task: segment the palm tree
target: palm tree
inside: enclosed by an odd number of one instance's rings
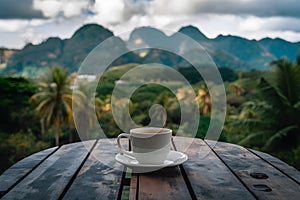
[[[261,78],[259,86],[261,97],[261,106],[252,107],[252,111],[256,114],[242,120],[246,121],[258,123],[263,126],[258,127],[253,125],[252,133],[247,136],[241,143],[244,144],[249,144],[260,140],[261,147],[263,150],[272,151],[277,150],[281,147],[286,148],[291,148],[296,144],[299,139],[300,123],[299,117],[300,113],[300,62],[296,62],[294,63],[284,58],[271,63],[277,68],[274,74],[274,81]]]
[[[228,134],[232,134],[231,140],[241,145],[255,147],[264,146],[265,142],[269,136],[265,140],[264,138],[271,132],[265,131],[269,129],[265,127],[269,126],[269,121],[263,118],[262,119],[263,113],[267,112],[273,108],[265,102],[256,99],[252,99],[254,100],[244,102],[240,107],[240,112],[236,115],[231,116],[228,118],[229,124],[229,130]]]
[[[43,77],[38,85],[39,91],[30,98],[30,102],[35,106],[35,110],[39,118],[45,121],[46,125],[52,125],[56,126],[55,144],[59,146],[59,138],[62,132],[62,125],[65,123],[70,123],[72,120],[72,100],[77,101],[80,99],[72,99],[72,91],[70,88],[72,77],[69,77],[68,71],[60,67],[54,67],[52,70],[48,69],[46,74],[47,75]]]
[[[284,58],[277,61],[271,63],[276,67],[275,78],[275,84],[263,78],[261,79],[260,86],[261,93],[264,100],[271,106],[272,110],[263,113],[266,119],[270,118],[270,125],[269,129],[274,131],[272,135],[268,140],[265,146],[266,149],[275,149],[278,144],[285,139],[287,144],[290,146],[296,141],[297,137],[297,133],[300,129],[300,122],[299,118],[300,112],[300,65],[296,62],[294,63]]]

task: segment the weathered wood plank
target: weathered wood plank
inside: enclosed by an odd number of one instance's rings
[[[98,199],[102,200],[111,199],[117,199],[119,191],[121,185],[121,181],[123,172],[123,166],[115,161],[114,157],[118,153],[118,149],[117,144],[115,139],[107,140],[109,139],[100,139],[97,144],[83,166],[80,171],[78,175],[69,189],[63,199]]]
[[[88,152],[92,147],[95,141],[87,141],[84,146],[81,142],[77,143],[70,144],[63,146],[53,154],[49,157],[27,176],[18,184],[3,197],[3,199],[32,199],[30,200],[39,199],[57,199],[61,194],[68,183],[71,179],[73,175],[78,169],[82,162],[88,154]]]
[[[14,185],[23,178],[33,169],[43,161],[48,156],[58,149],[58,147],[52,147],[54,148],[47,149],[34,154],[23,159],[12,166],[7,170],[0,176],[0,197],[5,193]]]
[[[130,186],[130,190],[129,197],[130,200],[143,199],[184,199],[191,199],[188,189],[185,183],[184,179],[178,166],[176,167],[170,167],[162,169],[152,172],[141,174],[132,174]],[[174,149],[172,145],[171,147],[172,151]]]
[[[231,172],[217,156],[211,150],[206,144],[203,140],[191,138],[175,137],[174,142],[177,150],[185,153],[190,157],[186,162],[182,164],[195,195],[199,199],[242,199],[256,199]]]
[[[178,166],[176,167],[172,167],[166,168],[150,173],[140,174],[138,180],[139,182],[138,199],[175,199],[181,200],[183,199],[188,200],[186,199],[191,199],[189,192],[182,175]]]
[[[158,171],[141,174],[132,174],[131,178],[129,198],[130,200],[143,199],[191,199],[189,192],[182,175],[178,166],[176,167],[170,167],[158,170]]]
[[[137,200],[138,190],[138,184],[139,174],[132,174],[131,178],[130,187],[129,196],[129,200]]]
[[[251,149],[247,149],[258,156],[268,162],[276,168],[280,170],[291,178],[296,182],[299,184],[300,184],[300,173],[298,170],[284,162],[279,159],[272,156],[268,154],[263,152],[257,151]]]
[[[251,192],[255,194],[257,198],[262,199],[299,199],[300,195],[300,189],[299,185],[292,180],[281,172],[257,156],[250,152],[246,149],[240,146],[226,143],[218,142],[213,149],[218,155],[244,183],[251,191]],[[269,178],[263,179],[257,179],[250,176],[253,173],[261,173],[265,174]],[[206,142],[210,143],[209,141]]]

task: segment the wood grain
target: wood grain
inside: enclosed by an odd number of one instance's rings
[[[190,157],[183,165],[185,171],[188,178],[190,182],[197,199],[256,199],[231,172],[217,156],[211,150],[202,140],[198,139],[191,138],[175,137],[174,142],[177,150],[185,153]]]
[[[186,200],[191,199],[189,192],[181,173],[179,167],[171,167],[169,168],[165,168],[158,171],[142,174],[139,175],[138,181],[139,181],[138,199],[148,199],[146,200],[154,199],[152,200],[161,199],[176,199],[180,200],[184,199]]]
[[[129,200],[136,200],[139,198],[137,198],[139,186],[138,183],[139,178],[139,174],[132,174],[131,176],[130,189],[129,196]]]
[[[184,164],[174,167],[166,168],[153,172],[141,174],[131,174],[129,198],[133,200],[140,199],[243,199],[300,199],[300,188],[299,183],[300,173],[280,160],[264,153],[246,149],[240,146],[220,142],[204,141],[199,139],[179,137],[174,138],[174,149],[185,153],[190,157]],[[97,141],[86,141],[85,144],[75,143],[49,149],[30,156],[17,163],[0,176],[0,188],[4,195],[1,199],[102,199],[117,199],[121,197],[123,185],[126,184],[126,192],[122,197],[127,195],[130,175],[124,180],[124,167],[116,162],[114,158],[118,151],[115,139],[105,139]],[[128,140],[122,140],[123,145],[128,147]]]
[[[5,194],[8,190],[20,180],[25,177],[28,173],[38,165],[46,158],[58,149],[58,147],[55,147],[42,151],[34,154],[23,159],[15,164],[3,173],[0,177],[0,197],[2,196],[1,194]]]
[[[144,199],[180,199],[178,200],[185,199],[191,199],[191,197],[188,189],[179,167],[168,167],[157,171],[139,174],[132,174],[130,188],[129,200]]]
[[[61,194],[66,186],[85,158],[95,142],[96,141],[87,141],[85,146],[81,143],[75,143],[62,146],[62,147],[44,161],[34,170],[27,176],[17,185],[4,196],[3,195],[3,199],[28,199],[32,200],[37,199],[57,199]]]
[[[271,164],[273,166],[279,170],[280,170],[287,175],[292,179],[299,184],[300,184],[300,174],[298,170],[291,166],[290,166],[286,163],[268,154],[263,152],[257,151],[251,149],[247,149],[250,151]]]
[[[293,181],[288,177],[268,163],[258,157],[246,149],[240,146],[226,143],[218,142],[213,149],[235,174],[238,176],[257,198],[262,199],[299,199],[300,195],[300,188],[298,184]],[[250,176],[251,173],[262,173],[267,175],[269,177],[266,179],[257,179]],[[271,189],[271,191],[264,191],[258,190],[261,188],[262,190],[265,186]],[[208,140],[208,144],[210,143]]]
[[[95,147],[80,171],[70,188],[66,194],[63,199],[98,199],[102,200],[111,199],[117,199],[119,191],[121,185],[121,181],[123,170],[123,166],[116,162],[114,158],[118,151],[116,140],[103,139],[98,141],[97,145]]]

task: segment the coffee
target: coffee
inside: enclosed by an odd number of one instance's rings
[[[132,129],[130,130],[130,134],[135,135],[138,137],[151,137],[157,134],[167,134],[171,132],[169,131],[173,132],[169,129],[165,128],[147,127],[142,127],[144,128],[138,128]]]
[[[160,164],[164,162],[170,150],[170,144],[172,135],[172,131],[171,129],[155,127],[144,127],[142,128],[130,129],[130,134],[124,133],[120,134],[117,140],[121,153],[123,153],[134,157],[142,164]],[[126,151],[121,145],[119,140],[123,137],[129,138],[131,142],[132,152]]]
[[[169,132],[169,129],[161,128],[154,128],[148,127],[150,128],[138,128],[131,130],[135,133],[148,134],[161,134]]]

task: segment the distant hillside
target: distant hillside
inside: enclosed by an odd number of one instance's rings
[[[49,66],[60,65],[70,69],[72,71],[77,71],[81,63],[93,48],[109,37],[113,38],[110,45],[115,51],[120,52],[126,51],[133,44],[137,46],[152,46],[156,43],[162,43],[171,46],[187,53],[193,53],[184,39],[178,40],[178,34],[182,33],[192,38],[203,46],[218,66],[241,70],[260,69],[264,70],[269,69],[269,63],[284,56],[294,61],[297,55],[300,55],[300,42],[296,43],[292,43],[281,39],[273,39],[267,38],[257,41],[234,36],[226,36],[220,35],[216,38],[212,39],[207,38],[197,27],[191,26],[182,27],[178,32],[170,36],[157,29],[149,27],[141,27],[133,30],[128,41],[123,41],[121,38],[115,37],[111,31],[97,24],[87,24],[76,31],[71,38],[63,40],[59,38],[49,38],[43,42],[37,45],[29,44],[20,50],[0,49],[0,74],[7,74],[17,72],[30,71],[29,75],[35,69],[43,70],[45,66]],[[171,52],[169,52],[159,49],[143,49],[138,51],[126,53],[111,63],[111,66],[132,63],[141,63],[158,62],[170,66],[181,67],[189,64],[181,57]],[[109,54],[109,52],[103,52],[104,56]]]
[[[89,24],[85,25],[76,31],[70,39],[63,40],[59,38],[49,38],[45,41],[37,45],[28,44],[21,50],[16,52],[8,59],[6,63],[6,67],[3,71],[7,73],[14,71],[19,72],[28,68],[40,68],[58,65],[68,68],[72,71],[77,71],[81,63],[90,52],[93,48],[106,39],[113,36],[112,32],[105,28],[96,24]],[[119,42],[117,45],[114,39],[114,44],[112,44],[118,48],[126,48],[126,44],[122,40],[118,40]],[[129,60],[125,60],[125,61],[121,63],[130,62]],[[120,62],[116,64],[120,64]]]
[[[192,26],[181,27],[178,32],[186,35],[198,42],[205,48],[216,64],[220,67],[225,67],[233,69],[245,70],[256,69],[267,70],[271,61],[281,58],[285,56],[291,60],[295,60],[298,54],[300,56],[300,42],[296,43],[291,43],[281,39],[273,39],[267,38],[259,41],[255,40],[250,40],[235,36],[226,36],[220,35],[214,39],[208,39],[197,27]],[[142,27],[136,29],[133,31],[129,40],[138,40],[140,44],[153,44],[153,39],[161,41],[165,41],[166,45],[174,45],[181,48],[187,48],[182,51],[188,51],[189,45],[184,45],[185,41],[178,41],[177,33],[176,33],[169,37],[167,36],[161,31],[157,29],[149,27]],[[166,54],[158,54],[157,51],[151,51],[146,56],[146,58],[150,57],[154,57],[158,60],[165,60]],[[169,65],[176,65],[180,59],[171,54],[169,62],[163,61],[163,63],[169,63]],[[151,34],[152,38],[146,37]],[[155,53],[157,55],[150,55]]]

